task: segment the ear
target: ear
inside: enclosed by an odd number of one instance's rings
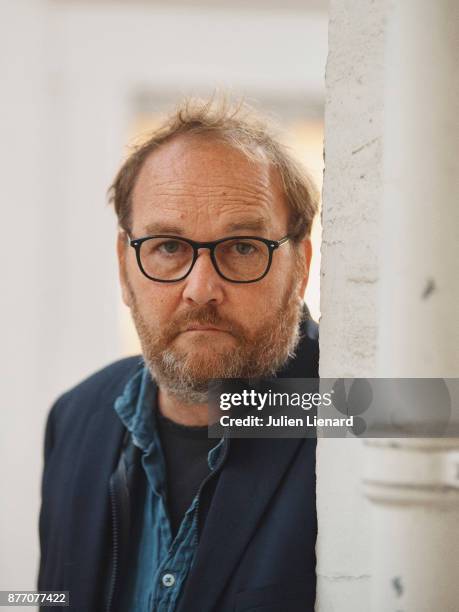
[[[302,241],[298,247],[303,258],[303,273],[301,278],[300,289],[300,295],[304,296],[308,281],[309,277],[309,273],[312,255],[312,248],[311,239],[308,237]]]
[[[127,235],[123,230],[119,230],[117,238],[117,248],[118,266],[120,283],[123,302],[130,308],[132,300],[127,278],[127,270],[126,259],[128,246]]]

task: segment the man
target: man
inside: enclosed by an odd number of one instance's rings
[[[100,371],[58,399],[47,421],[40,527],[41,559],[38,582],[40,590],[69,590],[72,610],[135,612],[157,611],[204,612],[313,610],[315,594],[315,445],[313,440],[283,439],[208,439],[207,383],[211,378],[252,377],[317,377],[318,365],[317,329],[302,301],[311,259],[310,229],[317,205],[313,185],[264,125],[242,108],[235,110],[219,104],[191,101],[183,105],[151,138],[127,159],[112,185],[112,198],[120,226],[117,247],[123,299],[131,311],[141,342],[143,358],[124,359]]]

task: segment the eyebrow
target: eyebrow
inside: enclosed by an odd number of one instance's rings
[[[182,229],[178,226],[171,223],[164,223],[158,222],[156,223],[152,223],[145,226],[145,235],[164,234],[183,235],[184,233]]]
[[[235,222],[228,223],[225,227],[225,231],[238,231],[245,230],[254,231],[265,230],[268,226],[267,220],[261,217],[259,218],[255,218],[242,220]]]
[[[235,221],[229,223],[224,226],[223,233],[241,231],[262,231],[267,229],[268,226],[267,219],[261,217]],[[169,234],[181,236],[187,234],[186,230],[175,224],[169,223],[156,222],[145,225],[145,235],[165,234]]]

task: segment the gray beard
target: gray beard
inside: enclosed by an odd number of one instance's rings
[[[167,349],[153,355],[144,347],[144,360],[152,376],[159,386],[185,404],[203,404],[208,403],[208,383],[213,378],[263,378],[275,377],[277,372],[291,359],[295,356],[295,351],[300,340],[301,304],[295,305],[289,304],[290,313],[282,313],[276,317],[275,323],[268,331],[264,330],[260,336],[255,339],[248,352],[240,348],[222,356],[219,363],[212,378],[202,378],[195,376],[196,367],[192,373],[187,365],[188,358],[177,354],[172,349]],[[199,356],[193,359],[199,363]]]
[[[159,387],[175,397],[183,404],[208,404],[208,385],[210,380],[226,378],[272,378],[294,355],[300,339],[300,326],[304,305],[298,291],[298,278],[295,274],[277,312],[267,321],[265,325],[249,338],[244,335],[241,329],[234,329],[234,335],[239,344],[229,352],[213,356],[211,362],[196,351],[196,355],[184,353],[176,349],[160,335],[154,333],[140,314],[134,295],[131,289],[132,304],[131,310],[140,340],[145,362],[153,378]],[[209,308],[210,320],[214,316]]]

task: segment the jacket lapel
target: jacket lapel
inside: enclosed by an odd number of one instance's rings
[[[196,556],[179,608],[180,611],[217,609],[217,601],[257,526],[260,521],[264,511],[303,440],[295,439],[232,439],[231,450],[217,484],[201,537]]]
[[[110,548],[109,482],[110,477],[116,466],[125,430],[118,416],[112,408],[110,399],[110,404],[95,410],[89,418],[86,430],[87,435],[81,442],[80,460],[76,468],[69,513],[69,528],[66,547],[67,557],[65,572],[70,593],[72,610],[84,611],[94,610],[100,594],[99,590],[104,578],[102,572],[106,565],[104,557]]]

